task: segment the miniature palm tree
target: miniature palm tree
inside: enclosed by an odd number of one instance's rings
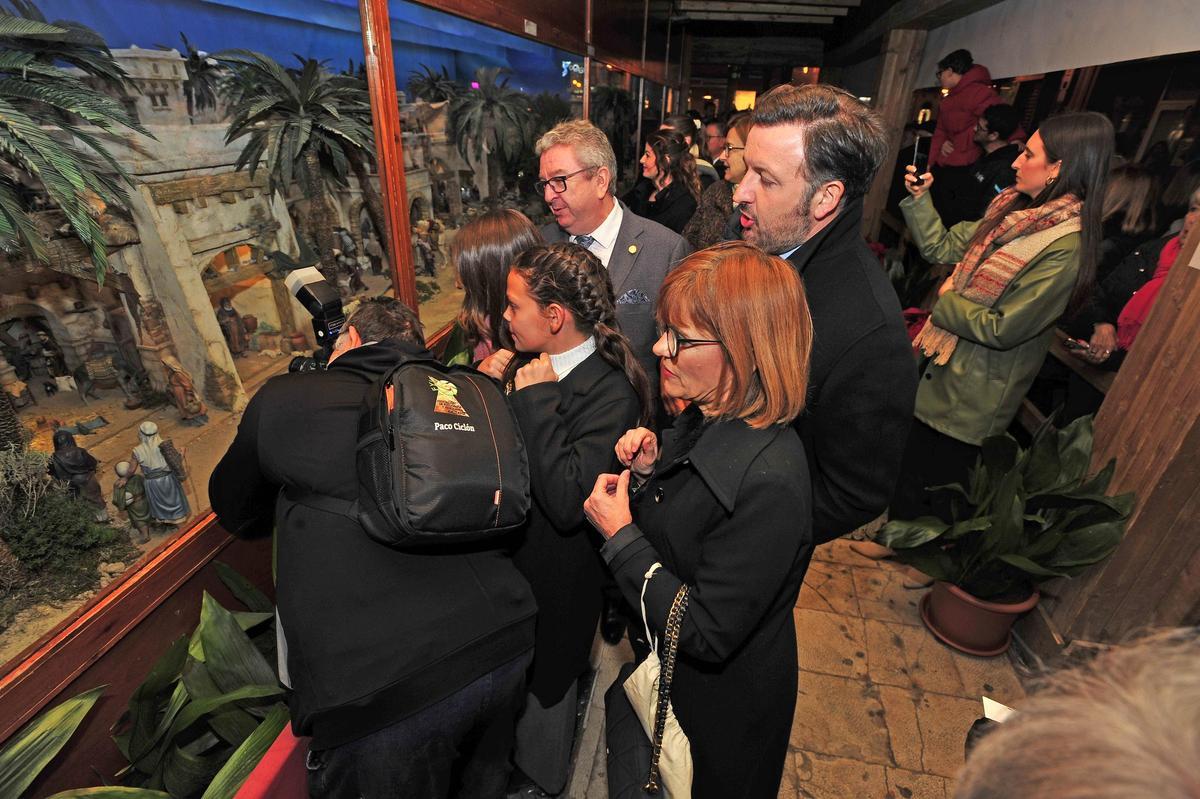
[[[423,64],[421,68],[423,72],[411,71],[408,85],[408,89],[411,95],[431,103],[453,100],[464,91],[462,86],[450,78],[445,66],[443,66],[440,73]]]
[[[68,229],[85,244],[101,281],[108,264],[106,244],[98,218],[105,205],[126,203],[127,198],[122,183],[131,180],[100,141],[100,136],[117,134],[124,128],[150,136],[115,100],[56,65],[67,63],[111,86],[123,86],[127,77],[97,34],[73,23],[48,24],[31,4],[14,1],[19,16],[0,12],[0,164],[0,250],[45,261],[49,257],[43,236],[28,214],[35,199],[45,198],[65,215]]]
[[[494,199],[503,187],[502,170],[505,162],[512,163],[518,159],[531,132],[532,112],[528,98],[521,92],[508,88],[508,78],[497,83],[497,78],[508,70],[500,68],[481,68],[476,71],[477,88],[467,91],[452,102],[450,119],[453,138],[465,160],[469,149],[477,161],[486,155],[488,168],[489,194]]]
[[[217,108],[219,91],[222,78],[222,70],[219,63],[207,53],[196,48],[181,31],[180,36],[184,46],[185,69],[187,76],[183,86],[189,117],[210,108]]]
[[[355,77],[330,73],[317,60],[300,58],[300,69],[288,71],[268,56],[246,50],[230,50],[215,54],[214,58],[231,69],[232,76],[229,88],[233,102],[226,142],[248,138],[236,162],[235,169],[249,168],[251,176],[265,168],[270,191],[284,192],[297,179],[308,201],[302,224],[326,268],[334,268],[334,227],[337,219],[325,184],[328,179],[343,184],[349,170],[354,168],[348,153],[374,157],[374,145],[370,122],[369,96],[363,83]],[[369,179],[363,181],[363,192],[372,190]]]

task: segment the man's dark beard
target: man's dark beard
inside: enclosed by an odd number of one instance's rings
[[[812,225],[812,221],[807,214],[807,210],[815,193],[813,188],[797,207],[798,213],[792,217],[798,222],[798,226],[791,229],[784,237],[773,234],[763,235],[759,220],[756,217],[753,229],[758,232],[752,244],[767,252],[779,255],[786,253],[798,247],[808,239]],[[740,213],[745,213],[740,202],[737,206]],[[745,230],[742,237],[745,238]]]

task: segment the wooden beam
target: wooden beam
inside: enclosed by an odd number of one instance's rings
[[[888,153],[882,164],[864,201],[863,216],[863,233],[870,240],[878,239],[882,216],[893,178],[892,166],[898,157],[900,140],[912,106],[912,97],[917,81],[917,75],[927,36],[927,30],[890,30],[885,39],[882,68],[874,92],[874,108],[881,116],[888,135]]]
[[[1095,420],[1094,469],[1115,458],[1116,466],[1109,493],[1135,492],[1138,499],[1124,539],[1112,557],[1075,579],[1052,586],[1051,615],[1068,639],[1114,642],[1139,629],[1194,624],[1200,611],[1200,459],[1195,456],[1200,450],[1200,316],[1193,311],[1200,303],[1200,269],[1188,266],[1196,263],[1200,231],[1193,229]]]
[[[888,31],[896,29],[919,29],[928,30],[948,23],[999,3],[1002,0],[900,0],[864,27],[858,19],[852,21],[860,31],[850,41],[829,53],[826,65],[843,65],[852,64],[876,53],[877,45]]]
[[[359,0],[365,60],[370,98],[380,187],[388,230],[382,232],[387,237],[389,262],[392,270],[393,294],[420,315],[416,288],[402,141],[387,0]]]
[[[751,13],[775,13],[826,16],[846,16],[850,10],[846,7],[809,5],[784,2],[762,3],[730,2],[726,0],[682,0],[677,7],[680,12],[735,12],[739,14]]]
[[[834,21],[834,17],[826,16],[799,15],[779,13],[768,14],[764,13],[748,13],[729,11],[731,12],[690,12],[676,16],[675,19],[682,21],[725,21],[774,22],[796,24],[830,24]]]
[[[693,41],[692,64],[716,64],[722,67],[760,65],[766,66],[784,63],[817,65],[822,61],[823,45],[821,39],[814,37],[794,37],[696,37]]]

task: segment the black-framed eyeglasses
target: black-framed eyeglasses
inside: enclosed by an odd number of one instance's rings
[[[535,182],[534,187],[537,193],[543,193],[548,185],[556,194],[560,194],[566,191],[568,179],[584,172],[598,168],[596,167],[586,167],[566,175],[556,176]]]
[[[727,143],[723,148],[722,152],[727,155],[735,151],[745,150],[745,147],[736,147],[731,145]]]
[[[675,358],[681,349],[686,349],[695,346],[710,344],[723,344],[723,342],[713,339],[688,338],[680,335],[674,328],[668,327],[665,330],[660,332],[660,336],[665,334],[668,357]]]

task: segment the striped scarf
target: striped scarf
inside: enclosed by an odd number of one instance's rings
[[[971,246],[951,275],[953,290],[966,299],[988,308],[993,307],[1013,279],[1049,244],[1067,234],[1079,231],[1082,202],[1072,194],[1067,194],[1036,207],[1012,211],[980,241]],[[913,342],[914,347],[918,347],[938,365],[946,365],[955,349],[959,336],[934,325],[931,316]],[[997,213],[1017,194],[1016,189],[1010,187],[998,195],[988,207],[984,220]]]

